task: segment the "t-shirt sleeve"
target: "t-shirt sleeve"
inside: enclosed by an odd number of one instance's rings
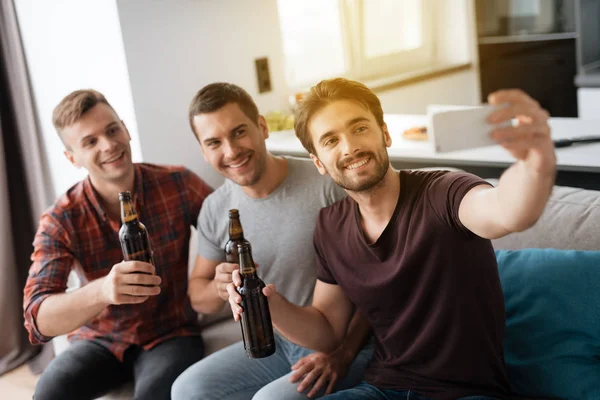
[[[189,204],[193,223],[197,229],[198,228],[195,217],[198,215],[204,201],[209,194],[214,190],[192,171],[186,169],[183,175],[185,181],[188,194]]]
[[[459,211],[460,205],[465,195],[473,188],[480,185],[487,185],[492,186],[490,183],[472,174],[460,172],[437,171],[432,173],[428,183],[426,193],[429,203],[433,210],[440,219],[449,226],[458,231],[467,234],[473,234],[470,230],[461,223],[459,216]]]
[[[324,243],[322,239],[323,231],[322,232],[323,222],[323,210],[321,210],[315,229],[313,237],[313,243],[315,250],[315,259],[317,275],[317,279],[326,283],[333,284],[337,284],[337,282],[330,270],[326,259],[324,255]]]
[[[220,246],[218,242],[217,222],[219,218],[215,218],[214,210],[211,210],[210,201],[206,201],[201,209],[198,216],[197,227],[197,254],[206,259],[216,261],[223,261],[225,258],[224,251]]]

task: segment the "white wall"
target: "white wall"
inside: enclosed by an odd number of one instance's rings
[[[128,127],[132,137],[132,154],[135,161],[141,161],[141,151],[138,139],[137,128],[120,30],[116,3],[104,0],[19,0],[15,3],[38,115],[50,166],[54,193],[59,194],[87,175],[86,170],[78,170],[67,161],[63,154],[64,148],[52,125],[52,111],[64,96],[74,90],[85,88],[93,88],[104,94]]]
[[[465,71],[462,71],[454,74],[425,81],[419,83],[380,93],[378,95],[385,113],[420,114],[426,113],[427,104],[480,105],[480,96],[478,80],[478,75],[475,69]]]
[[[182,0],[174,1],[118,0],[118,8],[138,123],[144,160],[149,162],[187,165],[213,186],[222,183],[222,178],[207,165],[202,158],[201,151],[189,127],[187,112],[192,97],[204,85],[217,81],[226,81],[237,84],[246,89],[255,100],[262,114],[285,107],[288,94],[283,72],[283,53],[280,36],[276,0],[257,0],[249,1],[227,0]],[[268,56],[273,92],[259,95],[255,76],[254,58]]]

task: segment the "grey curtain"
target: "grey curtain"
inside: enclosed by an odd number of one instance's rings
[[[40,352],[41,348],[30,345],[23,324],[23,313],[22,308],[23,290],[28,271],[32,249],[31,245],[39,217],[54,196],[50,179],[47,175],[46,162],[44,156],[43,143],[36,119],[23,49],[21,43],[15,9],[12,0],[0,0],[0,327],[0,375],[22,364]]]

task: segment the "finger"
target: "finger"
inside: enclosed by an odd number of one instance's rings
[[[313,386],[311,390],[308,392],[307,397],[311,398],[317,395],[322,389],[325,385],[326,383],[329,379],[329,375],[327,374],[322,374]]]
[[[242,279],[239,270],[236,270],[232,272],[232,281],[237,287],[241,286],[242,282]]]
[[[118,268],[118,272],[123,273],[140,272],[150,274],[155,274],[155,267],[151,264],[145,262],[139,261],[124,261],[114,266]]]
[[[528,95],[523,91],[519,89],[502,89],[504,90],[499,90],[492,93],[488,96],[488,103],[494,105],[498,105],[506,103],[520,103],[537,104],[539,107],[539,103]]]
[[[135,296],[154,296],[159,294],[161,290],[159,286],[151,286],[129,285],[120,285],[118,288],[119,295],[120,294]]]
[[[332,375],[329,380],[329,383],[325,392],[324,395],[328,395],[332,393],[338,380],[337,375]]]
[[[216,273],[215,279],[216,281],[221,282],[227,284],[232,282],[232,277],[231,273],[221,272],[217,274]]]
[[[229,263],[225,262],[227,263],[221,263],[216,267],[216,271],[219,273],[231,274],[234,270],[238,270],[239,268],[239,264],[235,263]]]
[[[263,294],[267,297],[274,296],[272,295],[276,294],[276,288],[274,284],[267,284],[263,290]]]
[[[304,375],[304,379],[300,383],[297,389],[299,392],[303,392],[310,387],[317,378],[322,375],[322,369],[312,368],[312,370]]]
[[[535,104],[523,103],[516,103],[508,106],[499,108],[491,113],[487,118],[488,123],[497,124],[504,122],[509,121],[518,116],[526,116],[534,122],[546,121],[548,115],[546,111]]]
[[[297,361],[291,368],[293,370],[295,370],[299,368],[307,362],[307,357],[309,356],[306,356]]]
[[[234,304],[238,304],[240,303],[242,299],[241,295],[237,292],[237,288],[235,287],[233,283],[231,283],[227,285],[227,291],[229,295],[230,301],[234,302]]]
[[[533,125],[525,124],[523,125],[498,128],[494,129],[490,134],[493,139],[499,142],[507,141],[528,140],[538,137],[549,135],[549,127],[542,125]]]
[[[294,383],[298,381],[314,369],[314,364],[312,363],[306,363],[297,369],[290,377],[290,382]]]
[[[156,275],[145,274],[137,273],[128,273],[122,275],[120,279],[124,284],[135,285],[143,285],[156,286],[160,285],[161,281],[162,281],[160,277]]]
[[[139,304],[144,302],[148,300],[149,296],[134,296],[123,294],[118,297],[118,303],[121,304]]]

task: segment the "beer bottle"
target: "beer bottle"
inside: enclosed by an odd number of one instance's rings
[[[242,298],[241,305],[243,312],[241,316],[241,327],[245,350],[249,358],[260,358],[269,356],[274,353],[276,348],[271,318],[267,299],[262,291],[265,286],[264,282],[259,278],[256,272],[256,268],[251,253],[250,243],[246,242],[238,244],[239,260],[239,268],[242,279],[242,285],[237,289]]]
[[[230,209],[229,212],[229,239],[225,246],[226,261],[232,263],[239,263],[238,244],[243,243],[249,243],[244,238],[243,228],[242,227],[239,216],[239,211],[236,209]]]
[[[150,243],[148,232],[145,226],[140,222],[134,206],[132,196],[129,191],[119,192],[119,198],[121,209],[121,218],[122,224],[119,233],[119,237],[125,262],[134,260],[146,262],[154,265],[153,254]]]

